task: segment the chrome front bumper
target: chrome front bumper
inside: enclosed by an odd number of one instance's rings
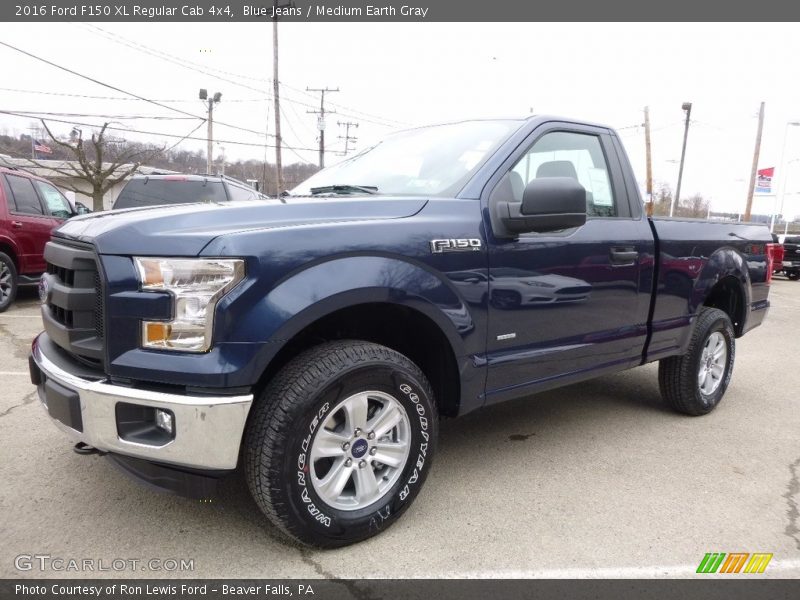
[[[32,374],[33,381],[40,381],[38,388],[39,396],[52,421],[75,442],[82,442],[99,450],[171,465],[202,469],[234,469],[237,464],[240,445],[247,417],[253,401],[252,394],[236,396],[193,396],[155,392],[114,385],[101,381],[92,381],[72,375],[51,361],[42,351],[38,336],[32,345],[32,359],[40,373]],[[174,416],[175,435],[173,439],[160,446],[127,441],[119,437],[115,407],[118,402],[170,410]],[[47,408],[47,380],[77,395],[74,411],[79,411],[80,432],[53,415],[54,411]]]

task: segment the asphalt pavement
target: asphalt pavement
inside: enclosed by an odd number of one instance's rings
[[[487,409],[442,424],[439,451],[425,486],[412,507],[396,525],[376,538],[348,548],[330,551],[302,550],[283,541],[259,512],[240,477],[226,481],[217,500],[203,503],[156,492],[130,481],[102,457],[75,455],[68,440],[49,421],[28,378],[27,355],[31,340],[41,327],[35,292],[27,289],[0,321],[0,577],[298,577],[691,577],[707,552],[773,553],[764,577],[799,577],[800,569],[800,283],[778,277],[771,288],[772,308],[764,325],[738,340],[734,377],[723,402],[711,415],[695,418],[674,414],[660,402],[655,364]]]

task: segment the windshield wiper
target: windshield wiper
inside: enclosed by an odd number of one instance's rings
[[[341,193],[345,194],[350,193],[364,193],[372,195],[377,193],[378,189],[376,186],[366,186],[342,184],[337,184],[328,186],[314,187],[310,188],[311,195],[314,195],[328,193]]]

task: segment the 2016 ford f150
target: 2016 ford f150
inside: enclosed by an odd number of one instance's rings
[[[617,135],[607,127],[558,118],[535,117],[525,120],[470,121],[402,132],[316,175],[278,200],[189,205],[88,215],[71,220],[57,230],[46,248],[47,271],[40,284],[44,330],[32,343],[31,376],[51,420],[77,442],[76,451],[105,453],[136,477],[182,493],[206,495],[215,479],[242,467],[257,504],[282,532],[305,543],[326,547],[356,542],[385,529],[406,510],[425,480],[435,452],[439,416],[456,416],[500,402],[658,360],[661,395],[677,410],[694,416],[708,413],[720,402],[731,380],[736,339],[761,323],[768,310],[772,239],[766,226],[645,217],[635,178]]]

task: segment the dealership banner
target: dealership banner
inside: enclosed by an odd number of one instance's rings
[[[759,169],[757,172],[757,178],[755,190],[755,193],[764,194],[772,194],[772,185],[774,174],[774,166],[769,168]]]

